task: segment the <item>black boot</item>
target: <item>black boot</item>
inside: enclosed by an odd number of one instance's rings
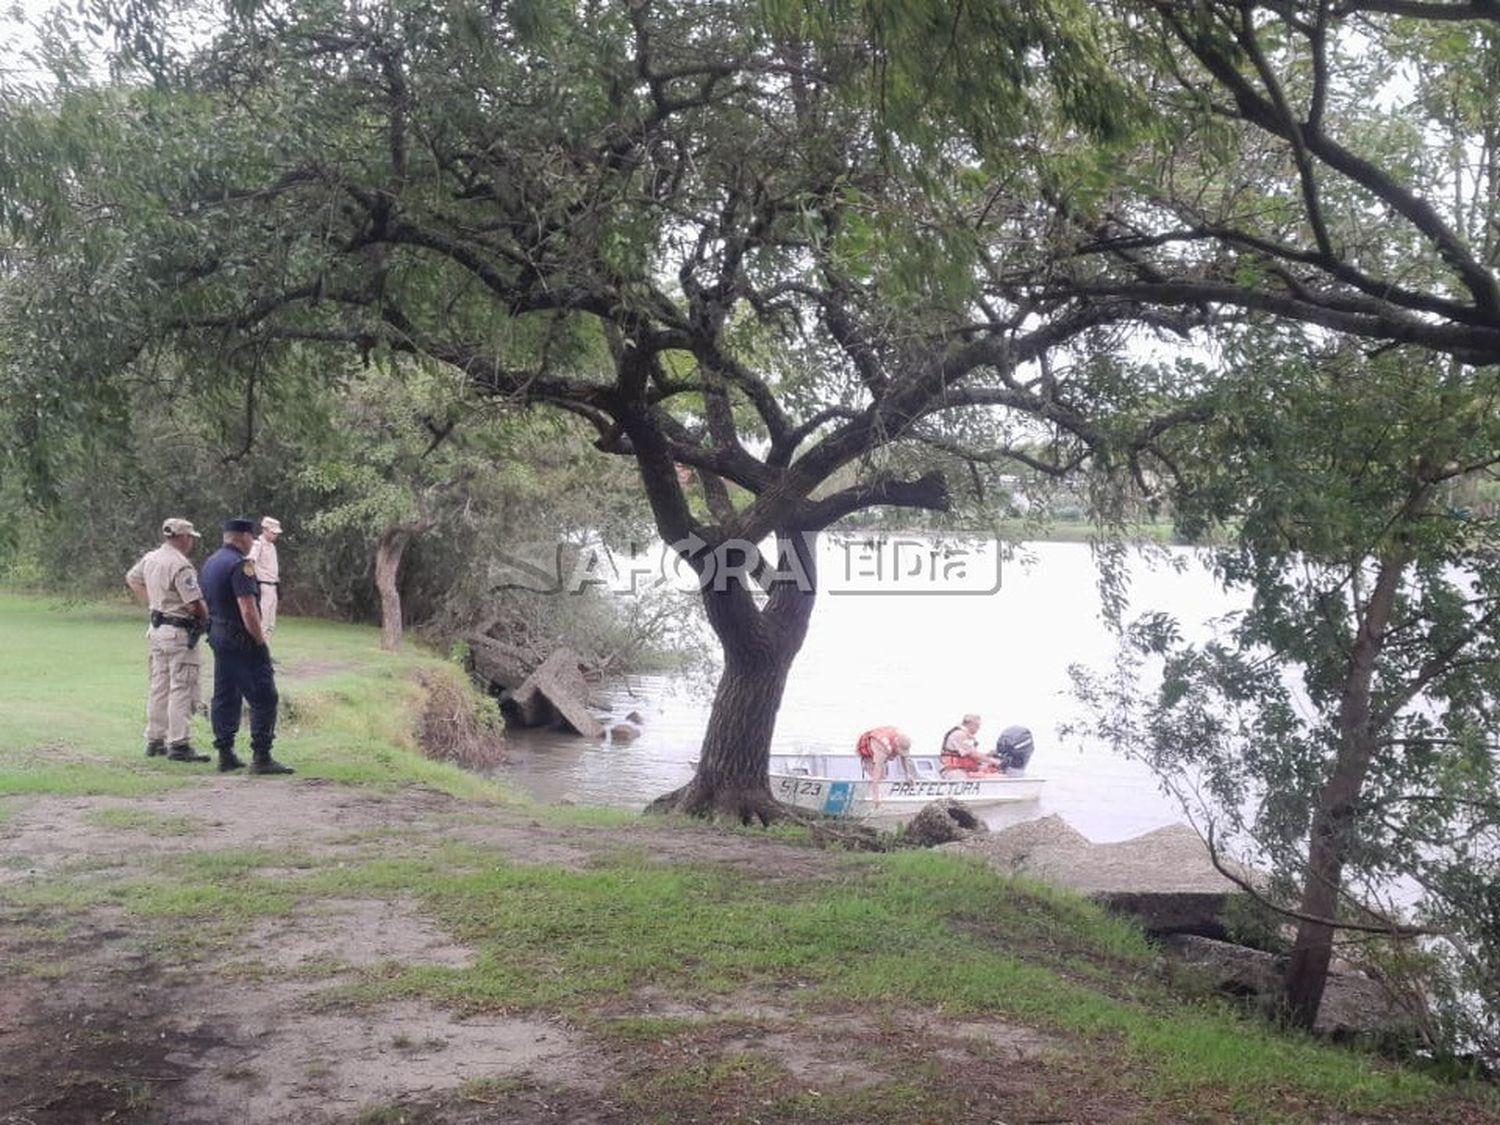
[[[197,753],[189,742],[179,742],[169,747],[166,755],[168,760],[182,762],[209,762],[209,755]]]
[[[255,749],[252,755],[252,760],[247,772],[253,775],[287,775],[295,773],[294,769],[279,762],[272,758],[269,750]]]
[[[217,748],[218,756],[218,772],[229,772],[245,768],[245,763],[237,757],[232,748],[221,748]]]
[[[147,757],[165,756],[168,752],[164,742],[160,740],[154,741],[148,741],[145,752]]]

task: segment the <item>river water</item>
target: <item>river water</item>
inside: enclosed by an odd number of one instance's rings
[[[805,646],[794,665],[773,741],[780,751],[851,750],[858,733],[876,725],[892,724],[910,733],[918,748],[937,747],[944,732],[970,710],[982,715],[981,741],[990,745],[1003,727],[1014,722],[1032,728],[1038,745],[1028,773],[1048,778],[1040,800],[986,810],[992,828],[1056,813],[1094,841],[1122,840],[1185,819],[1177,805],[1159,792],[1150,770],[1098,743],[1060,740],[1056,728],[1078,712],[1069,692],[1068,665],[1077,662],[1102,670],[1112,661],[1116,642],[1101,620],[1094,559],[1085,544],[1027,543],[1000,570],[999,590],[987,595],[820,595]],[[688,677],[655,675],[607,685],[600,695],[617,717],[635,709],[645,718],[642,736],[628,745],[607,745],[549,731],[510,730],[507,781],[538,799],[637,809],[690,778],[710,704]],[[1163,609],[1179,617],[1189,635],[1203,633],[1206,622],[1236,607],[1213,581],[1195,551],[1168,548],[1167,561],[1133,557],[1129,615]]]

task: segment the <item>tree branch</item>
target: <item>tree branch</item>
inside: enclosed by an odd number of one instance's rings
[[[1279,904],[1266,897],[1252,884],[1241,875],[1224,864],[1217,849],[1212,825],[1209,825],[1204,840],[1212,864],[1217,871],[1257,903],[1284,917],[1303,922],[1309,922],[1338,930],[1377,934],[1399,938],[1442,935],[1447,931],[1399,925],[1394,922],[1376,925],[1319,917]],[[1378,917],[1369,907],[1361,906],[1366,912]]]
[[[1334,15],[1341,17],[1353,14],[1388,14],[1428,20],[1452,22],[1476,20],[1500,21],[1500,0],[1468,0],[1452,3],[1425,2],[1421,0],[1346,0],[1335,9]]]
[[[933,471],[915,480],[885,478],[852,486],[801,506],[788,521],[788,525],[800,531],[821,531],[846,515],[875,505],[889,505],[943,512],[950,510],[950,499],[945,478],[941,472]]]

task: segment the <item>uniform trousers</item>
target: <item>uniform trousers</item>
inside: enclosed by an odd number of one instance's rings
[[[201,660],[199,649],[188,644],[189,632],[182,627],[165,624],[149,628],[149,685],[147,707],[146,739],[150,743],[180,744],[189,741],[191,717],[198,701]]]
[[[254,644],[246,638],[215,641],[211,639],[215,656],[214,689],[210,710],[215,748],[232,749],[240,726],[242,702],[249,705],[251,747],[253,751],[269,753],[274,739],[279,697],[275,683],[269,647]],[[214,633],[220,632],[216,622]]]
[[[268,634],[272,632],[276,626],[279,586],[275,583],[262,583],[259,590],[259,608],[263,629]]]

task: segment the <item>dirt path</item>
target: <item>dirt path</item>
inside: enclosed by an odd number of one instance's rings
[[[754,1119],[755,1106],[706,1103],[701,1090],[643,1100],[660,1076],[696,1066],[773,1067],[798,1089],[826,1093],[831,1105],[891,1076],[875,1059],[921,1057],[962,1083],[973,1121],[1042,1119],[1007,1116],[1019,1105],[1033,1105],[1040,1078],[1070,1077],[1068,1121],[1142,1120],[1063,1041],[998,1021],[943,1022],[924,1012],[810,1011],[794,997],[741,996],[705,1003],[643,991],[622,1002],[582,1013],[458,1015],[418,1000],[328,1003],[328,989],[385,964],[462,968],[478,954],[447,934],[412,898],[322,898],[244,927],[228,948],[210,941],[195,954],[180,915],[144,916],[98,900],[89,890],[161,875],[162,867],[213,853],[245,853],[257,877],[276,879],[284,864],[338,864],[453,842],[490,850],[507,862],[585,870],[600,857],[641,849],[656,861],[724,864],[759,878],[837,878],[840,856],[722,833],[634,825],[610,828],[548,826],[517,812],[414,787],[387,794],[316,781],[283,782],[209,776],[200,783],[147,798],[40,798],[18,801],[0,832],[0,1118],[2,1125],[75,1125],[82,1122],[417,1123]],[[638,1039],[611,1033],[645,1017],[668,1021],[669,1032]]]

